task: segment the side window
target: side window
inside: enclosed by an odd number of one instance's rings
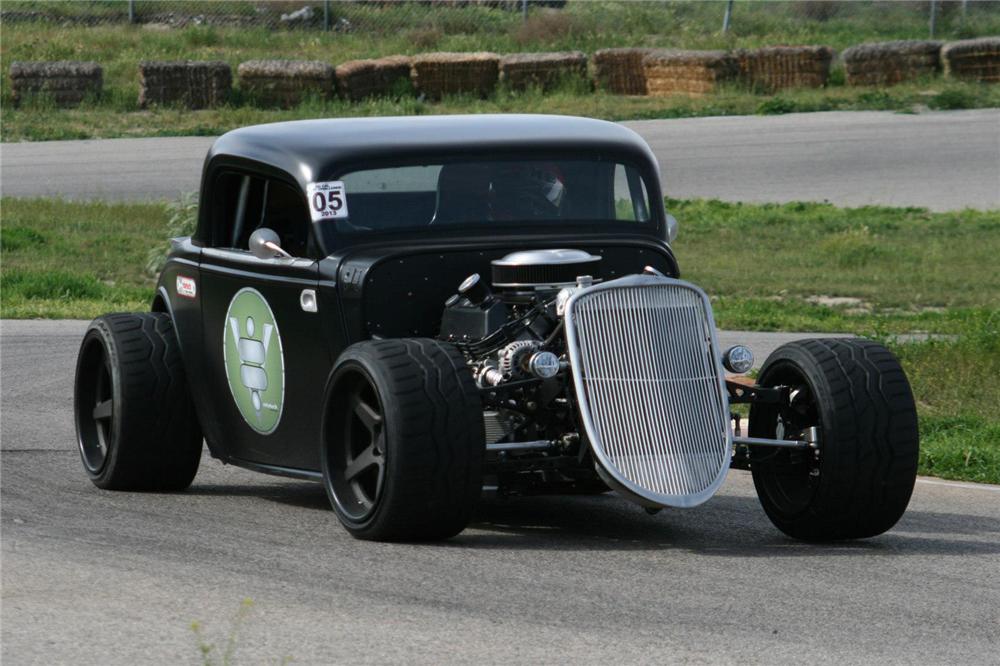
[[[283,248],[294,256],[301,257],[306,256],[309,245],[309,217],[304,201],[296,189],[281,181],[236,173],[224,173],[219,175],[214,187],[212,247],[248,252],[249,237],[257,228],[266,227],[278,233]]]
[[[635,169],[618,163],[615,168],[614,181],[615,220],[632,221],[644,223],[650,220],[648,196],[642,178]]]

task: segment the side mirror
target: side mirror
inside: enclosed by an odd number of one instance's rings
[[[671,214],[667,213],[666,216],[666,227],[668,243],[672,243],[677,237],[679,229],[679,222]]]
[[[271,259],[279,257],[288,258],[292,258],[290,254],[281,248],[279,234],[268,228],[259,228],[252,233],[248,243],[250,252],[256,257],[260,259]]]

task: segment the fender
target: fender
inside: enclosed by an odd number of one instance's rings
[[[151,305],[152,312],[164,312],[170,316],[178,341],[187,377],[201,377],[204,371],[204,361],[202,350],[200,287],[201,276],[196,257],[177,256],[184,253],[191,241],[185,238],[172,240],[172,250],[162,271]],[[211,396],[206,395],[204,382],[188,382],[188,388],[211,456],[227,462],[224,448],[220,444],[220,437],[206,417],[204,406]],[[183,297],[170,288],[183,272],[183,276],[194,281],[195,295]]]

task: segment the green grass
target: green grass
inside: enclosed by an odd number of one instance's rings
[[[807,4],[792,2],[736,2],[731,33],[721,34],[722,2],[584,2],[573,0],[559,12],[535,11],[526,24],[518,13],[475,7],[436,9],[414,3],[383,7],[334,2],[334,12],[351,20],[356,29],[347,32],[206,26],[166,29],[121,24],[92,27],[58,22],[5,22],[0,57],[3,61],[75,59],[100,61],[104,69],[105,93],[78,110],[57,110],[40,103],[12,109],[9,80],[0,76],[0,133],[5,141],[220,133],[242,125],[296,118],[467,112],[553,112],[613,119],[655,118],[830,110],[878,109],[904,111],[927,107],[947,109],[1000,106],[1000,87],[934,79],[884,90],[844,87],[842,70],[834,70],[829,88],[786,92],[776,96],[759,95],[735,88],[704,98],[631,98],[591,93],[572,86],[553,94],[500,92],[486,100],[458,97],[431,104],[410,97],[353,104],[309,102],[287,111],[246,106],[236,90],[232,107],[191,113],[173,109],[138,110],[138,62],[144,59],[222,59],[234,65],[253,58],[316,59],[336,64],[350,59],[440,50],[509,52],[578,49],[588,53],[612,46],[657,46],[681,48],[740,48],[779,44],[824,44],[840,49],[865,41],[926,38],[926,11],[910,3],[832,3],[832,15],[820,21]],[[944,3],[938,26],[940,39],[1000,34],[1000,4],[974,2],[964,20],[956,5]],[[47,3],[6,1],[4,11],[30,9],[70,16],[97,10],[121,14],[126,3]],[[224,4],[226,14],[254,13],[257,3],[237,2]],[[191,4],[193,13],[208,12],[205,5]]]
[[[963,332],[957,340],[934,340],[917,344],[891,345],[906,370],[914,391],[920,417],[921,443],[920,470],[923,474],[977,482],[1000,483],[1000,383],[996,382],[1000,374],[1000,310],[993,310],[990,316],[982,318]]]
[[[667,206],[682,223],[675,246],[685,278],[703,286],[712,296],[719,326],[732,329],[852,332],[885,340],[900,358],[912,383],[921,418],[921,474],[1000,484],[1000,315],[1000,273],[988,269],[1000,253],[1000,211],[932,213],[923,209],[875,207],[844,209],[825,204],[804,203],[751,205],[697,200],[667,200]],[[155,282],[145,269],[151,255],[191,212],[190,201],[180,205],[87,203],[6,198],[1,201],[3,224],[0,234],[0,314],[4,318],[46,317],[92,317],[109,310],[148,310]],[[892,336],[918,330],[947,336],[925,342],[901,344]],[[816,296],[857,298],[861,302],[833,307],[809,300]]]
[[[143,269],[151,247],[162,245],[168,218],[166,206],[158,204],[88,204],[50,199],[25,200],[6,198],[0,204],[2,223],[0,230],[0,316],[7,318],[51,318],[92,317],[111,310],[148,310],[155,282]]]
[[[717,313],[721,327],[737,329],[843,331],[874,335],[915,331],[950,333],[964,330],[990,311],[1000,309],[1000,272],[984,270],[1000,250],[1000,212],[968,210],[935,214],[920,208],[865,207],[849,209],[821,203],[745,204],[698,200],[667,200],[667,207],[680,221],[680,233],[675,245],[685,276],[700,284],[717,299]],[[835,307],[827,306],[830,297],[857,299]]]
[[[968,210],[935,214],[921,208],[866,207],[849,209],[821,203],[741,204],[715,200],[666,200],[667,207],[680,221],[680,233],[675,245],[684,277],[702,285],[713,297],[720,325],[726,329],[844,331],[877,336],[917,331],[945,334],[961,332],[978,325],[1000,306],[1000,272],[985,270],[1000,253],[1000,212]],[[2,199],[3,226],[0,232],[0,273],[4,277],[3,312],[4,317],[45,316],[93,316],[114,303],[146,303],[152,295],[153,279],[145,270],[152,249],[161,248],[169,233],[180,233],[195,207],[190,197],[179,204],[84,203],[45,199]],[[829,297],[856,300],[830,306]]]
[[[332,3],[334,18],[346,18],[353,26],[348,32],[198,25],[177,29],[119,23],[94,27],[64,22],[5,22],[5,59],[59,59],[101,56],[111,76],[134,75],[131,65],[141,59],[223,59],[234,63],[268,54],[336,62],[352,59],[433,50],[509,52],[576,49],[589,52],[604,47],[637,46],[707,49],[753,47],[780,44],[825,44],[839,50],[860,42],[928,38],[927,7],[921,3],[883,2],[823,3],[837,10],[823,18],[806,3],[765,0],[737,0],[728,34],[720,31],[725,4],[685,0],[668,2],[615,2],[570,0],[562,11],[534,9],[526,24],[519,13],[478,6],[441,8],[413,3]],[[939,40],[1000,34],[1000,3],[971,1],[964,19],[957,3],[942,3],[936,27]],[[4,0],[4,11],[36,10],[51,14],[125,15],[126,2],[65,2]],[[264,2],[188,2],[191,14],[255,15]],[[286,2],[275,14],[319,2]],[[169,4],[183,13],[183,4],[172,0]],[[140,14],[145,7],[156,7],[150,3],[137,3]]]
[[[906,112],[930,108],[1000,108],[1000,86],[934,79],[883,90],[847,87],[794,90],[770,97],[733,87],[703,98],[676,97],[626,97],[585,90],[571,82],[558,90],[544,93],[538,90],[516,92],[501,90],[484,100],[467,96],[448,97],[439,102],[426,102],[410,96],[394,99],[377,99],[359,102],[309,100],[292,109],[267,109],[237,105],[198,111],[167,109],[136,110],[134,98],[118,96],[111,100],[85,103],[76,109],[57,109],[42,102],[26,104],[17,109],[5,104],[0,121],[0,134],[5,142],[152,136],[218,135],[240,126],[299,119],[334,117],[417,115],[464,113],[552,113],[618,120],[764,114],[844,110],[886,110]],[[956,99],[963,101],[960,106],[953,105]]]

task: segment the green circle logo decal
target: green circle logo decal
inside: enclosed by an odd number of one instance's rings
[[[240,413],[251,428],[261,434],[267,435],[275,430],[282,415],[284,395],[284,369],[283,352],[279,330],[270,307],[259,292],[251,288],[243,288],[235,294],[227,310],[223,344],[225,368],[229,387]]]

